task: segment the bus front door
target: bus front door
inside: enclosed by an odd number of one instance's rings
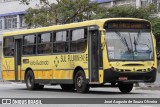
[[[89,42],[89,68],[90,76],[90,80],[91,84],[93,82],[98,82],[99,79],[98,76],[99,75],[98,70],[99,67],[97,66],[99,65],[98,62],[98,57],[99,59],[98,54],[98,30],[92,30],[90,31]]]
[[[22,39],[16,38],[15,39],[15,49],[14,53],[15,65],[15,81],[21,80],[21,60],[22,46]]]

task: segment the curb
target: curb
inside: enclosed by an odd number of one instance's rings
[[[145,90],[156,91],[160,91],[160,87],[136,87],[136,90]]]
[[[150,90],[159,90],[160,92],[160,84],[148,83],[139,83],[137,87],[135,88],[137,89]]]
[[[11,82],[3,80],[0,80],[0,84],[11,84]]]

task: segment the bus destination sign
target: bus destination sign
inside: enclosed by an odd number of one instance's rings
[[[105,28],[108,29],[150,29],[150,24],[145,22],[124,22],[118,21],[120,22],[109,22],[105,24]]]

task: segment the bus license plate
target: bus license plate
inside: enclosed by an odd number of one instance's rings
[[[121,80],[125,81],[123,80],[128,80],[128,77],[120,77],[117,79]]]

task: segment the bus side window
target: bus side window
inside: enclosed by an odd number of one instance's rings
[[[54,38],[53,47],[53,52],[56,53],[61,53],[68,52],[68,31],[58,31],[60,32],[56,32],[53,38]]]
[[[70,42],[71,40],[70,51],[73,52],[84,52],[86,50],[87,44],[87,29],[83,29],[85,28],[81,29],[72,30],[71,36],[70,40],[71,38]]]
[[[14,56],[14,38],[12,37],[5,37],[3,41],[4,41],[3,44],[4,42],[3,47],[4,56]]]
[[[37,47],[37,53],[40,54],[51,54],[52,52],[52,36],[50,32],[48,33],[46,33],[38,34],[37,38],[38,36],[38,47],[37,45],[38,49]]]
[[[36,54],[36,35],[32,34],[34,35],[27,35],[23,37],[23,55],[29,55]]]

